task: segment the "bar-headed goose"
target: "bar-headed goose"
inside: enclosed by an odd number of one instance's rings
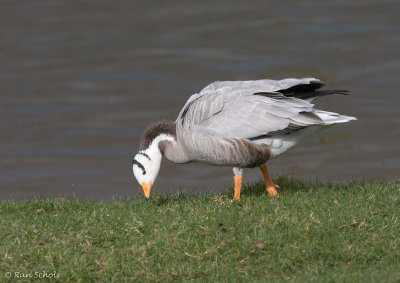
[[[319,97],[335,93],[348,94],[346,90],[318,90],[325,84],[319,80],[312,78],[295,79],[291,78],[282,80],[226,81],[215,82],[207,86],[198,93],[191,96],[184,106],[175,122],[163,121],[150,125],[144,132],[141,139],[139,151],[133,159],[133,173],[138,181],[142,186],[145,196],[149,199],[151,187],[158,174],[162,156],[176,163],[200,162],[212,165],[233,167],[235,188],[234,199],[239,199],[242,181],[243,168],[260,167],[265,180],[266,189],[271,196],[276,196],[278,185],[274,184],[270,178],[266,164],[267,160],[274,158],[296,145],[301,138],[333,124],[347,122],[356,118],[325,111],[314,109],[311,101]]]

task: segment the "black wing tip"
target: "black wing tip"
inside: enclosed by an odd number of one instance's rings
[[[346,90],[342,89],[344,90],[336,90],[336,93],[338,94],[347,95],[348,95],[352,92],[350,90]]]
[[[343,89],[334,89],[332,90],[322,90],[314,92],[319,95],[318,96],[330,95],[331,94],[337,94],[348,95],[352,92],[351,91]]]
[[[309,83],[311,85],[315,85],[315,87],[319,87],[317,89],[322,87],[327,85],[326,84],[325,82],[318,79],[312,79],[314,80],[310,80]]]
[[[326,85],[325,83],[317,79],[312,79],[314,80],[311,80],[307,83],[300,83],[292,86],[288,88],[279,90],[280,93],[286,94],[302,92],[310,92],[315,91]]]

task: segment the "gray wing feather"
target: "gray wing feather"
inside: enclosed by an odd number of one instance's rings
[[[313,78],[304,78],[300,79],[290,78],[280,80],[270,80],[266,79],[262,80],[236,81],[219,81],[212,83],[201,90],[200,94],[205,94],[218,91],[222,92],[226,90],[233,89],[237,90],[244,89],[253,92],[275,92],[281,90],[285,90],[297,85],[307,85],[313,83],[318,83],[323,84],[320,80]]]
[[[254,95],[254,93],[261,92],[271,92],[288,88],[294,85],[301,84],[305,84],[319,80],[309,78],[305,79],[288,79],[280,81],[264,80],[257,81],[217,82],[209,85],[199,93],[192,96],[190,98],[183,108],[176,121],[178,126],[182,131],[193,130],[209,135],[224,137],[247,138],[251,138],[267,134],[271,132],[277,132],[287,128],[291,125],[295,125],[301,127],[320,123],[322,121],[315,115],[304,114],[312,111],[313,104],[303,100],[290,97],[286,97],[277,92],[270,95]]]

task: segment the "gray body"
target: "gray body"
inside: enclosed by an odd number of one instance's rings
[[[191,96],[181,111],[175,123],[171,122],[163,122],[172,130],[164,132],[174,136],[175,142],[169,141],[162,141],[159,145],[161,151],[167,159],[177,163],[198,162],[215,165],[245,168],[260,166],[268,160],[282,154],[296,144],[300,139],[325,127],[338,123],[347,122],[356,118],[314,109],[311,101],[317,97],[334,93],[348,94],[344,91],[316,91],[325,84],[318,80],[311,78],[302,79],[287,79],[278,81],[270,80],[213,82],[198,93]]]

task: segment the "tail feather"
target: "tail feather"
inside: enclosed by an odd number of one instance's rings
[[[355,117],[348,116],[339,114],[337,113],[319,110],[315,110],[314,113],[315,114],[322,120],[324,125],[329,125],[339,123],[343,123],[348,122],[352,120],[357,120],[357,118]]]

